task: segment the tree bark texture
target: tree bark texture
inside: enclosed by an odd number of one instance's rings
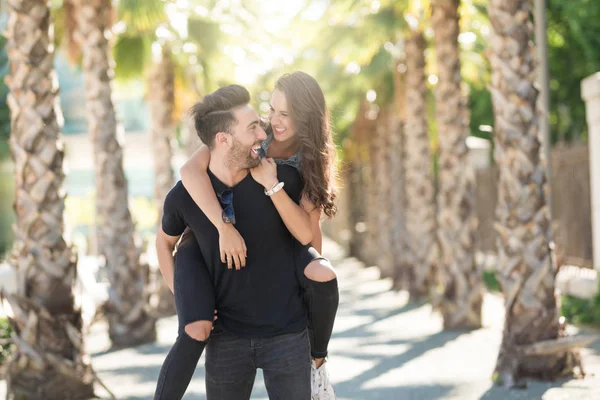
[[[460,50],[458,45],[459,23],[458,8],[459,0],[437,0],[432,2],[432,21],[439,78],[436,90],[436,113],[440,151],[439,162],[438,221],[438,237],[441,255],[440,261],[441,293],[436,302],[442,313],[445,328],[454,329],[472,329],[481,327],[481,313],[483,293],[482,275],[475,262],[475,234],[477,225],[475,203],[475,177],[473,169],[469,162],[466,140],[469,135],[468,113],[467,102],[461,87]]]
[[[406,42],[406,58],[407,70],[406,75],[407,87],[406,91],[407,119],[404,139],[405,143],[405,169],[407,242],[408,242],[407,262],[411,267],[411,279],[409,288],[411,297],[418,300],[428,298],[434,286],[433,271],[436,259],[436,211],[431,154],[428,132],[426,100],[427,92],[425,70],[425,56],[426,42],[422,32],[414,32]]]
[[[154,176],[154,198],[159,217],[157,223],[161,225],[165,197],[175,184],[174,172],[171,163],[173,154],[171,142],[175,136],[175,125],[173,119],[175,104],[175,69],[169,45],[163,45],[161,59],[154,64],[149,76],[149,98],[151,117],[151,143],[153,156]],[[174,296],[162,278],[159,270],[154,277],[154,287],[158,296],[158,302],[157,309],[158,315],[172,315],[176,314]]]
[[[63,161],[64,151],[60,135],[61,110],[58,101],[58,81],[54,67],[53,30],[49,2],[42,0],[8,0],[6,4],[9,17],[6,35],[10,72],[5,81],[9,89],[8,102],[11,112],[11,130],[10,144],[16,183],[15,209],[16,217],[15,233],[16,239],[10,263],[16,268],[18,286],[15,294],[5,296],[12,309],[11,323],[17,350],[7,370],[8,399],[88,399],[94,397],[93,383],[94,375],[83,347],[81,311],[75,306],[73,289],[77,270],[77,256],[74,250],[65,240],[64,213],[65,202]]]
[[[561,340],[565,333],[559,321],[559,304],[555,290],[555,277],[557,270],[550,242],[551,227],[547,202],[548,196],[548,180],[538,132],[537,91],[534,86],[536,78],[536,64],[532,42],[533,26],[531,20],[532,2],[525,0],[490,0],[488,10],[493,31],[491,41],[490,58],[492,69],[491,91],[495,117],[494,137],[495,143],[494,157],[499,168],[498,199],[496,219],[498,258],[498,277],[504,293],[506,313],[503,338],[496,366],[496,380],[507,386],[513,386],[526,377],[553,379],[562,374],[572,372],[579,363],[579,353],[562,346],[551,346]],[[539,346],[556,349],[549,352],[533,351]]]
[[[114,347],[126,347],[154,341],[156,337],[155,320],[148,312],[148,294],[146,289],[148,278],[148,266],[140,264],[140,254],[135,239],[135,228],[129,208],[127,182],[124,171],[122,143],[124,139],[124,132],[117,122],[112,96],[111,82],[113,77],[113,68],[109,50],[110,19],[112,8],[110,0],[79,0],[77,10],[77,27],[76,38],[81,44],[83,55],[83,70],[86,82],[85,90],[89,132],[93,145],[95,170],[97,223],[99,248],[105,259],[110,283],[109,299],[104,308],[109,324],[109,335]]]

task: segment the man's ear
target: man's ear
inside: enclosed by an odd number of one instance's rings
[[[215,143],[218,145],[228,144],[230,139],[230,134],[229,134],[225,132],[218,132],[215,137]]]

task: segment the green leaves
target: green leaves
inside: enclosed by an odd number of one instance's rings
[[[219,46],[223,38],[223,34],[218,23],[210,20],[197,17],[190,17],[188,20],[188,38],[199,46],[199,53],[202,58],[209,58],[215,56],[219,49]]]
[[[560,140],[569,141],[585,141],[587,137],[587,127],[585,119],[585,104],[581,98],[580,87],[581,80],[596,72],[600,69],[600,24],[600,3],[593,0],[575,0],[567,2],[556,0],[549,0],[547,6],[548,32],[548,51],[550,82],[550,121],[553,143]]]
[[[153,33],[157,26],[162,23],[167,22],[167,14],[164,7],[171,2],[164,0],[119,0],[117,4],[117,13],[119,20],[126,24],[127,30],[130,34],[141,33]]]
[[[113,48],[113,55],[116,62],[115,71],[115,75],[118,80],[128,80],[142,76],[146,68],[150,65],[152,50],[152,36],[148,35],[128,36],[122,35],[117,38],[117,42]]]
[[[0,318],[0,340],[7,340],[11,338],[12,328],[7,318]],[[14,349],[11,343],[0,343],[0,365],[4,364],[10,356]]]

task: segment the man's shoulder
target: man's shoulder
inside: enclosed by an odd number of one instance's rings
[[[179,198],[184,195],[188,193],[184,186],[181,180],[180,180],[176,182],[176,183],[170,190],[167,196],[167,198],[176,199],[174,198]]]
[[[301,180],[301,176],[298,170],[291,165],[281,164],[277,164],[277,174],[280,179],[286,181],[288,180],[292,182]]]
[[[178,206],[182,206],[188,203],[191,197],[180,179],[171,189],[167,195],[165,199],[165,203],[170,203]]]
[[[297,203],[299,202],[301,193],[304,183],[302,178],[298,170],[292,166],[288,165],[277,165],[277,175],[279,180],[285,183],[285,187],[286,191],[291,198]]]

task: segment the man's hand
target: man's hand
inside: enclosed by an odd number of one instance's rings
[[[247,249],[243,238],[234,226],[230,224],[223,224],[219,229],[219,245],[221,261],[227,264],[228,269],[232,269],[234,263],[236,271],[246,266]]]
[[[250,171],[254,180],[261,184],[266,190],[270,189],[278,183],[277,174],[277,167],[275,161],[271,158],[263,158],[258,166],[254,168],[250,169]]]

